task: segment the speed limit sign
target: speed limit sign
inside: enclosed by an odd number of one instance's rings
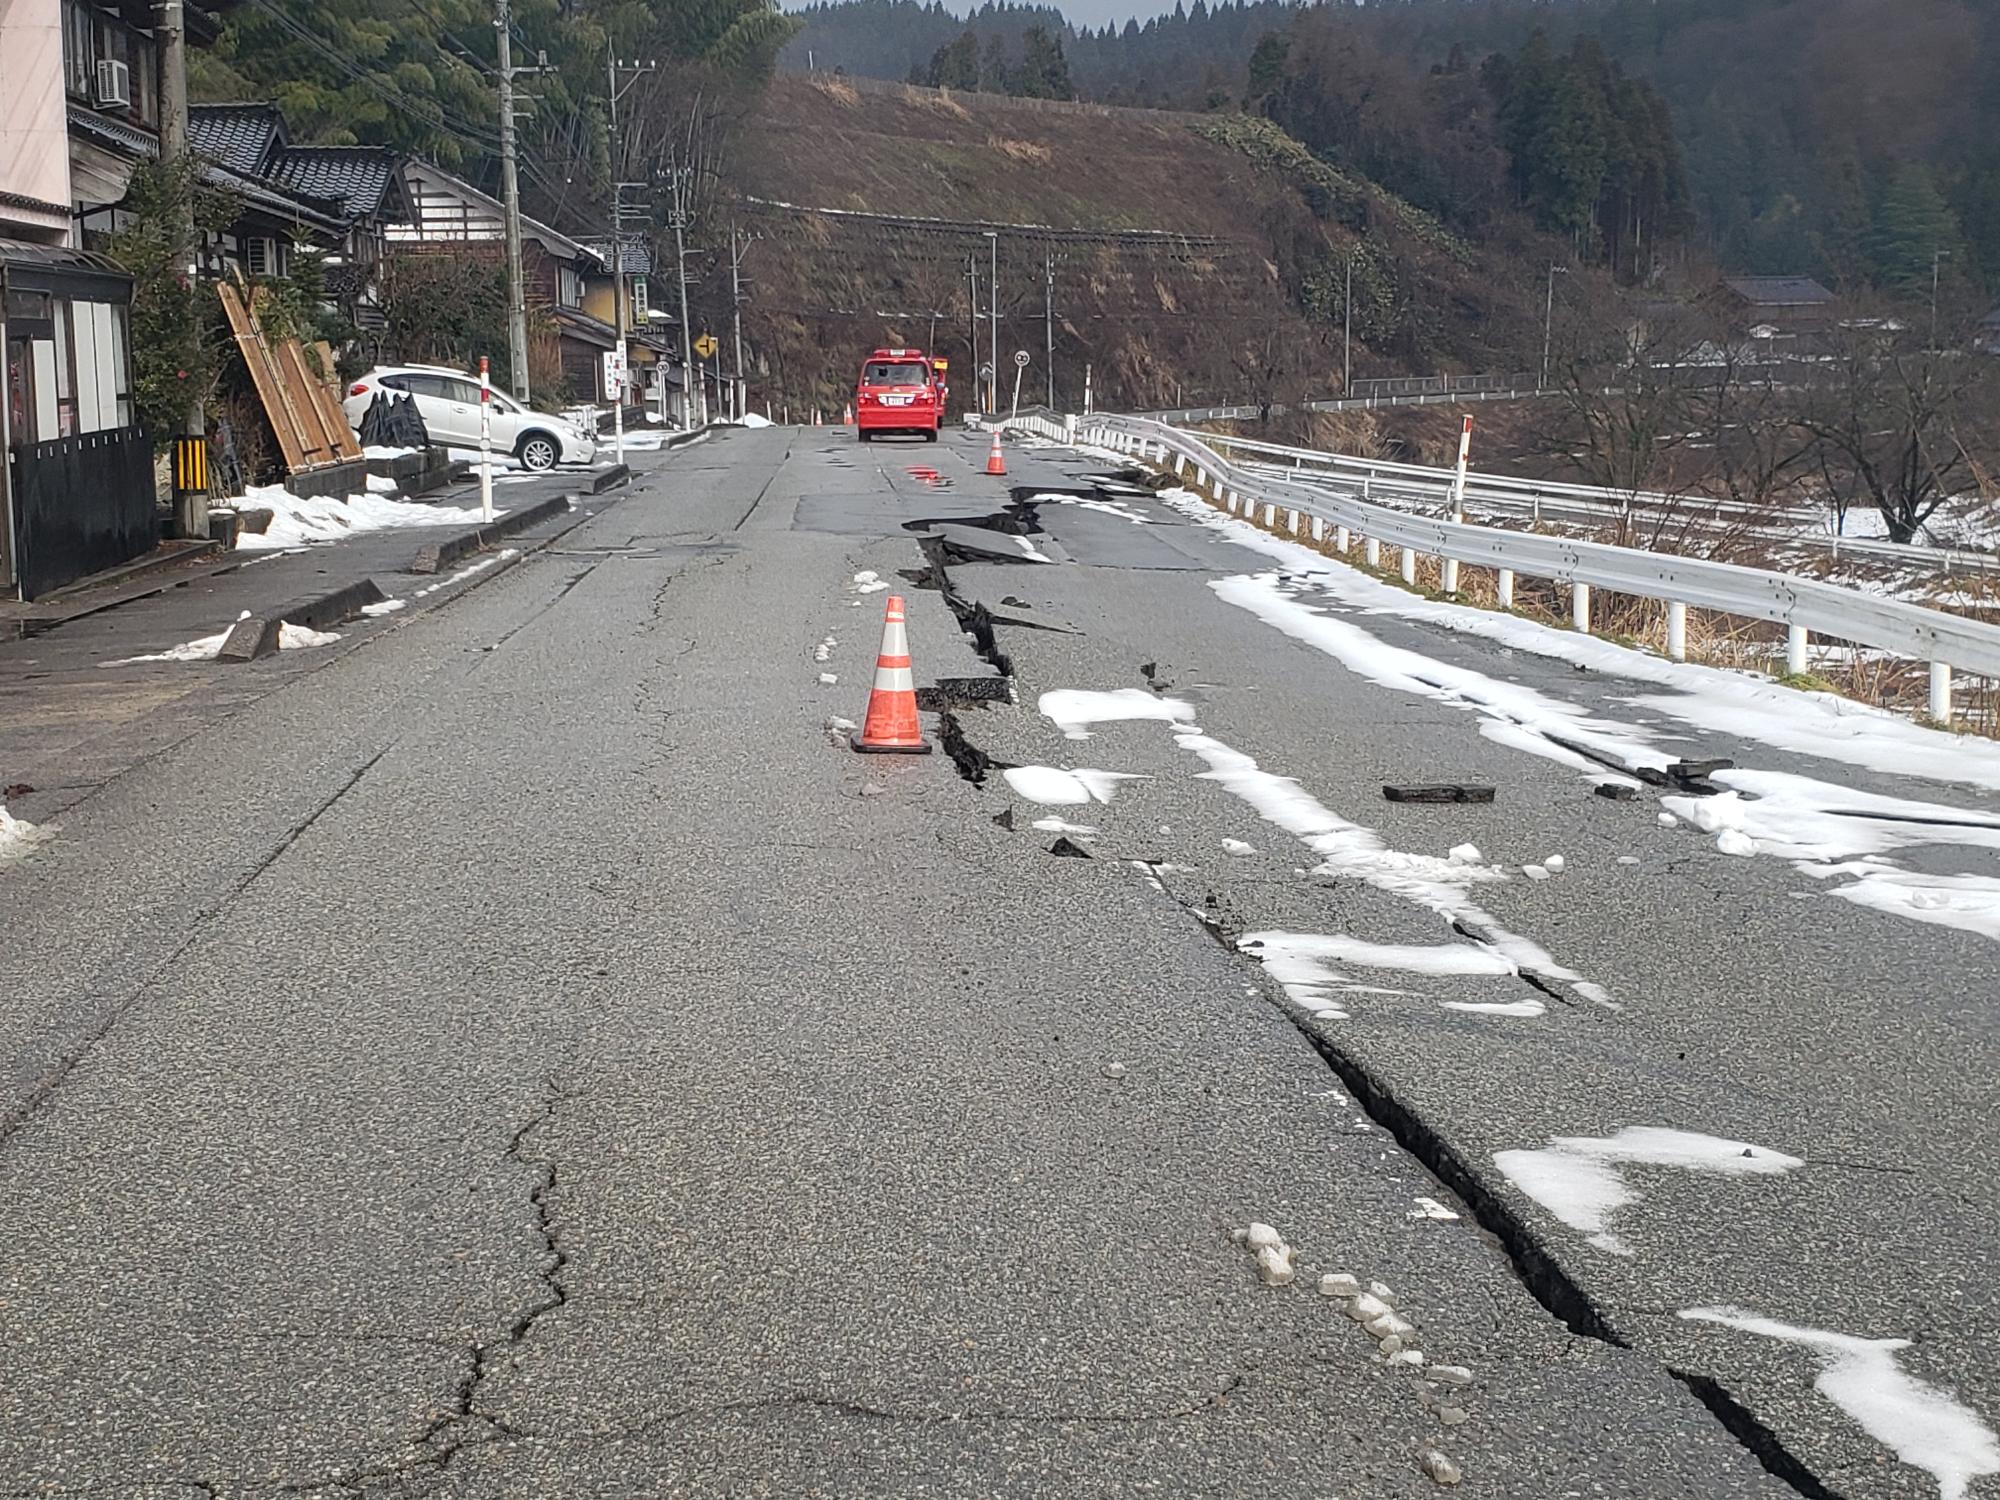
[[[1014,362],[1018,368],[1026,368],[1030,362],[1030,353],[1025,350],[1017,350],[1013,356]]]

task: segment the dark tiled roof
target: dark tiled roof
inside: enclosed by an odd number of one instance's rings
[[[133,157],[150,157],[158,155],[159,143],[156,135],[72,102],[68,107],[68,119],[72,131],[94,138],[100,142]]]
[[[653,269],[650,245],[644,236],[627,233],[624,237],[621,261],[623,270],[627,275],[650,275]],[[601,257],[605,267],[609,269],[612,263],[612,238],[606,236],[579,240],[583,245]]]
[[[340,147],[289,147],[280,154],[271,173],[274,180],[293,190],[319,198],[340,202],[351,220],[379,215],[399,165],[399,157],[390,147],[346,146]]]
[[[1830,304],[1834,299],[1833,294],[1813,278],[1801,276],[1730,277],[1725,284],[1736,294],[1754,305],[1772,307]]]
[[[193,150],[239,174],[254,177],[267,176],[272,156],[285,145],[285,124],[276,106],[268,103],[229,103],[192,106],[189,113],[189,141]]]

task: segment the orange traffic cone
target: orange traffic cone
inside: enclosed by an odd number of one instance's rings
[[[886,600],[885,625],[872,690],[861,734],[851,742],[859,752],[928,754],[932,748],[921,733],[906,631],[904,598],[892,595]]]
[[[1004,476],[1007,472],[1001,446],[1000,433],[997,427],[993,433],[993,439],[985,470],[988,475]]]
[[[846,425],[852,425],[855,421],[853,405],[850,403],[844,407],[842,422]]]

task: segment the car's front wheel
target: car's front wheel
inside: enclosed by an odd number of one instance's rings
[[[532,432],[523,436],[517,447],[517,456],[525,468],[534,472],[546,472],[560,462],[561,452],[558,441],[546,433]]]

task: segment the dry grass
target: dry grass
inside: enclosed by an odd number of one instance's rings
[[[989,136],[987,140],[988,146],[1014,160],[1046,166],[1054,161],[1054,152],[1047,146],[1024,140]]]
[[[860,101],[859,93],[855,88],[840,77],[828,75],[812,75],[809,80],[810,86],[829,99],[848,109],[858,108]]]
[[[1688,662],[1761,674],[1804,691],[1827,691],[1928,724],[1928,664],[1888,656],[1876,650],[1837,642],[1817,642],[1807,679],[1787,678],[1783,627],[1769,623],[1690,608],[1685,626]],[[1384,544],[1378,569],[1365,565],[1363,539],[1351,536],[1349,552],[1339,551],[1337,532],[1329,525],[1322,541],[1312,539],[1310,518],[1301,515],[1296,533],[1284,507],[1267,526],[1261,504],[1242,517],[1251,524],[1419,596],[1486,609],[1499,609],[1497,573],[1462,564],[1456,595],[1443,594],[1443,559],[1418,554],[1413,586],[1402,578],[1400,549]],[[1594,590],[1591,601],[1591,634],[1663,657],[1667,653],[1667,603]],[[2000,739],[2000,680],[1959,675],[1954,678],[1953,721],[1935,728]],[[1563,629],[1572,629],[1570,589],[1551,580],[1516,575],[1512,614]],[[1977,581],[1984,596],[2000,607],[2000,579],[1982,577]],[[1190,477],[1178,480],[1219,508],[1227,509],[1217,495],[1203,489]]]

